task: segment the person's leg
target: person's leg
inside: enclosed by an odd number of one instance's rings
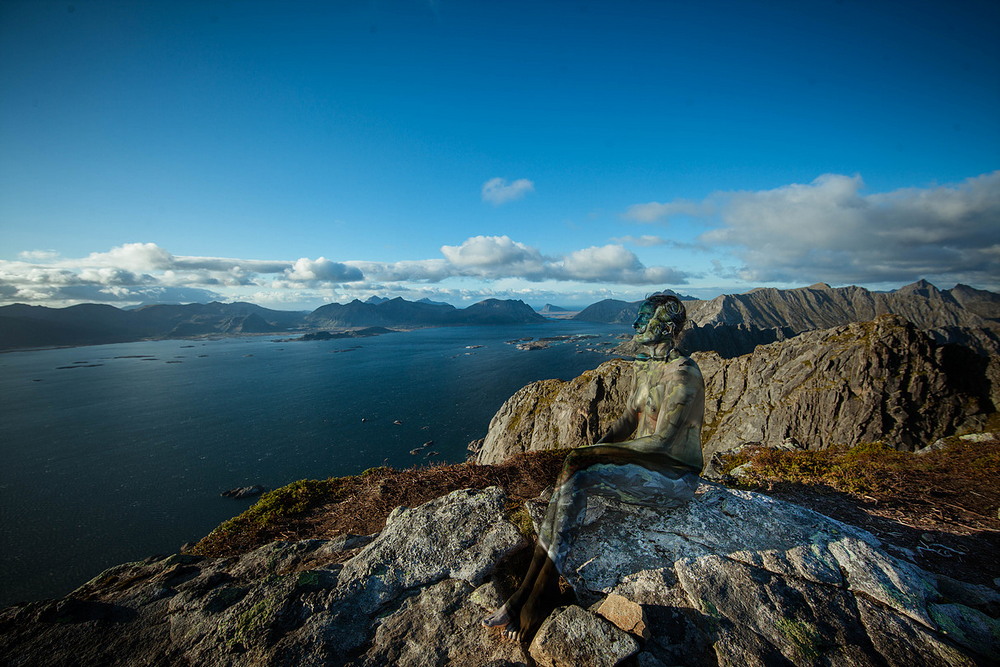
[[[546,601],[558,591],[558,565],[569,551],[575,531],[585,512],[589,482],[583,473],[588,465],[608,460],[611,453],[618,453],[622,448],[592,447],[572,451],[565,461],[539,530],[531,562],[520,585],[499,610],[482,622],[488,627],[503,627],[508,636],[523,638],[529,635],[544,618]]]
[[[521,584],[500,609],[482,622],[485,626],[504,628],[506,635],[519,638],[527,638],[541,622],[546,614],[545,603],[558,589],[559,568],[564,562],[576,535],[576,529],[584,522],[588,494],[592,491],[600,493],[605,491],[599,488],[620,481],[627,486],[632,482],[627,477],[617,481],[616,467],[624,470],[637,467],[644,469],[644,465],[663,465],[664,459],[659,456],[613,445],[600,445],[575,449],[567,456],[540,527],[531,563]]]

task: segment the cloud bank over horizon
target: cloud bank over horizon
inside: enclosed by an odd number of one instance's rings
[[[653,202],[631,206],[622,217],[644,223],[668,223],[677,216],[701,218],[711,227],[697,238],[705,251],[727,251],[742,263],[730,269],[730,275],[749,284],[765,283],[904,284],[921,278],[977,285],[996,290],[1000,274],[1000,170],[948,185],[904,188],[885,193],[864,194],[864,181],[860,175],[823,174],[807,184],[791,184],[768,190],[715,192],[700,202],[684,200],[663,203]]]
[[[440,257],[392,262],[320,257],[283,260],[176,255],[153,242],[131,242],[79,258],[66,258],[49,249],[25,249],[16,260],[0,260],[0,302],[63,306],[82,302],[127,303],[249,300],[274,306],[316,304],[382,294],[450,301],[468,301],[489,298],[519,298],[533,302],[584,302],[607,298],[634,299],[655,288],[685,288],[706,299],[714,295],[698,287],[705,284],[728,285],[730,293],[768,284],[797,287],[823,281],[833,285],[898,286],[923,278],[947,288],[958,282],[996,291],[1000,288],[1000,170],[949,185],[903,188],[884,193],[865,193],[861,175],[823,174],[807,184],[794,183],[760,191],[716,191],[701,201],[650,202],[630,207],[621,216],[635,226],[670,225],[677,216],[700,218],[703,230],[692,243],[670,240],[670,235],[632,234],[608,238],[608,243],[552,254],[504,235],[475,235],[455,245],[440,245]],[[714,267],[703,272],[683,261],[696,253],[708,259],[703,264]],[[626,245],[660,261],[648,264]]]
[[[51,250],[23,251],[17,261],[0,260],[0,302],[66,305],[83,301],[124,304],[157,301],[199,301],[245,299],[274,303],[341,300],[367,292],[389,291],[466,300],[479,297],[529,295],[559,296],[559,290],[495,289],[487,286],[480,289],[426,288],[450,279],[468,278],[489,282],[511,279],[535,283],[598,283],[624,285],[685,284],[688,274],[665,267],[646,267],[633,252],[617,244],[586,248],[561,256],[544,256],[539,250],[504,236],[475,236],[456,246],[441,246],[442,258],[394,262],[348,261],[304,257],[293,261],[177,256],[154,243],[126,243],[105,252],[93,252],[83,258],[63,258]],[[601,290],[586,290],[593,295]]]

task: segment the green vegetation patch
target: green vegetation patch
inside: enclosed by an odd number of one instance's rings
[[[816,660],[822,655],[823,643],[822,635],[816,626],[811,623],[792,619],[779,619],[776,624],[778,630],[782,633],[801,655],[804,661],[811,663]]]
[[[968,503],[967,490],[977,491],[974,495],[987,504],[991,503],[992,489],[982,489],[982,480],[1000,477],[1000,441],[972,442],[955,437],[946,440],[946,446],[936,451],[920,455],[896,450],[883,442],[863,443],[852,448],[834,447],[824,450],[786,451],[757,447],[749,447],[736,453],[723,455],[723,472],[728,473],[738,466],[751,463],[737,482],[742,486],[757,488],[784,482],[809,485],[825,485],[838,491],[857,495],[880,496],[906,496],[933,494],[959,498]]]

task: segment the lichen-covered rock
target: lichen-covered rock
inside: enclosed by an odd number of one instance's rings
[[[462,610],[465,644],[457,641],[441,655],[482,654],[482,645],[474,651],[468,647],[485,632],[477,623],[487,611],[468,596],[512,552],[525,545],[525,536],[505,518],[508,499],[499,488],[457,491],[412,509],[397,508],[378,537],[341,536],[335,539],[271,543],[237,558],[211,559],[181,555],[116,566],[63,599],[11,607],[0,612],[0,663],[15,665],[113,665],[158,664],[273,665],[379,664],[376,655],[405,656],[404,644],[411,640],[399,631],[412,618]],[[497,649],[496,655],[524,659],[517,649]],[[334,561],[367,543],[344,564]],[[459,637],[457,616],[448,630]]]
[[[345,564],[339,576],[338,595],[351,599],[353,605],[370,615],[405,590],[425,586],[447,578],[463,580],[477,585],[494,569],[497,563],[526,542],[526,538],[505,517],[505,496],[498,488],[492,487],[484,491],[461,490],[433,500],[416,508],[399,507],[389,515],[384,529],[375,540]]]
[[[547,618],[529,647],[506,640],[479,622],[502,603],[524,536],[505,518],[510,500],[498,488],[454,492],[417,507],[397,509],[377,536],[272,543],[236,558],[205,558],[179,555],[113,567],[64,599],[15,606],[0,611],[0,664],[61,666],[210,664],[223,666],[290,665],[530,665],[589,665],[631,663],[649,667],[668,665],[974,665],[994,663],[1000,595],[991,589],[932,575],[886,552],[873,535],[798,506],[753,493],[703,484],[691,504],[672,510],[656,510],[594,497],[563,572],[578,594],[577,601]]]
[[[685,655],[713,653],[719,664],[912,664],[933,665],[970,664],[990,658],[989,643],[996,632],[997,620],[988,613],[946,600],[939,589],[937,577],[887,553],[873,535],[792,504],[748,492],[703,484],[691,504],[676,510],[654,510],[597,497],[588,504],[586,524],[577,536],[564,573],[582,600],[615,594],[642,605],[651,639],[645,649],[665,664],[681,664]],[[903,633],[923,648],[920,661],[907,663],[891,647],[894,633]],[[974,590],[966,598],[976,599]]]
[[[499,463],[517,453],[579,446],[595,442],[622,413],[625,402],[631,393],[633,382],[631,364],[622,360],[612,360],[570,381],[546,380],[529,384],[517,392],[503,405],[490,422],[489,431],[477,456],[477,461],[482,464]]]
[[[449,579],[422,589],[420,593],[407,599],[398,610],[379,620],[371,646],[358,661],[362,665],[377,667],[385,665],[408,666],[449,665],[528,664],[528,659],[520,643],[499,640],[499,632],[489,636],[479,622],[491,611],[478,604],[471,585],[464,581]]]
[[[577,667],[581,665],[592,667],[613,667],[639,651],[639,644],[633,637],[606,620],[578,606],[571,605],[554,611],[542,624],[532,641],[529,650],[532,658],[542,667]]]

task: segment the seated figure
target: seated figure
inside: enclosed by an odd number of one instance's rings
[[[704,384],[698,364],[673,347],[687,319],[683,303],[673,295],[655,294],[645,300],[633,325],[637,333],[633,339],[645,350],[634,362],[635,386],[624,413],[595,444],[572,449],[565,461],[539,531],[531,564],[520,586],[498,611],[483,621],[484,626],[501,628],[509,638],[530,639],[547,613],[546,603],[558,590],[558,575],[572,546],[577,527],[584,524],[588,495],[604,495],[632,504],[665,507],[681,506],[693,497],[703,465],[700,435],[704,410]]]

